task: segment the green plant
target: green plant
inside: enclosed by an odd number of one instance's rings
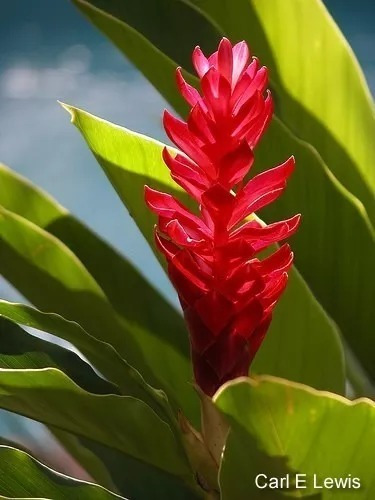
[[[310,486],[297,494],[313,498],[373,498],[375,491],[372,460],[375,438],[375,406],[369,398],[352,402],[344,397],[347,380],[355,396],[373,397],[375,264],[374,239],[374,109],[356,60],[319,0],[181,1],[73,0],[76,5],[125,53],[182,116],[187,110],[174,85],[172,73],[179,64],[191,85],[199,84],[192,72],[189,53],[197,43],[210,53],[224,34],[235,40],[244,38],[271,71],[271,88],[276,100],[276,112],[266,136],[258,147],[254,169],[263,170],[294,153],[298,166],[282,199],[262,212],[265,222],[303,213],[303,224],[291,242],[297,258],[289,273],[289,285],[277,308],[269,332],[252,365],[252,377],[230,381],[212,399],[194,388],[187,333],[181,315],[120,255],[49,196],[4,166],[0,166],[0,272],[33,306],[0,301],[0,407],[43,422],[98,484],[91,484],[65,477],[40,464],[35,458],[5,442],[0,448],[0,495],[15,498],[73,498],[188,499],[205,497],[230,499],[294,497],[293,480],[289,491],[258,489],[254,479],[260,474],[277,477],[307,473]],[[155,220],[142,199],[144,185],[167,191],[189,205],[185,192],[169,176],[161,155],[165,145],[64,104],[72,119],[148,242],[155,249],[152,231]],[[75,345],[88,362],[66,349],[29,335],[21,326],[32,327],[55,335]],[[346,489],[314,489],[315,474],[318,486],[328,477],[346,479]],[[361,490],[351,484],[349,475],[360,480]],[[326,68],[325,74],[315,71],[319,63]],[[356,105],[346,107],[350,95]]]

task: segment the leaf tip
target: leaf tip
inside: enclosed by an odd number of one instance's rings
[[[70,115],[71,119],[71,123],[75,124],[76,115],[74,107],[71,106],[63,102],[58,100],[57,102],[59,103],[61,107],[67,111]]]

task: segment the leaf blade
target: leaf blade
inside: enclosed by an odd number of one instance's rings
[[[124,345],[116,344],[117,350],[133,365],[157,388],[164,388],[175,407],[183,408],[186,415],[196,424],[199,420],[199,408],[198,401],[190,383],[192,379],[188,340],[185,327],[181,316],[140,274],[127,260],[48,195],[5,166],[0,164],[0,205],[35,224],[59,240],[75,255],[98,284],[115,311],[127,323],[120,336]],[[29,282],[34,286],[33,295],[38,292],[38,280]],[[98,361],[103,369],[106,370],[101,352]],[[59,311],[55,302],[48,310]],[[100,339],[108,343],[111,339],[101,335]],[[134,344],[135,348],[132,354],[129,344]],[[76,330],[75,341],[79,340],[79,334]],[[98,336],[97,331],[87,333]],[[114,356],[106,350],[112,361]],[[45,302],[39,302],[40,308]],[[90,355],[96,355],[91,349]],[[85,343],[84,350],[89,347]],[[115,374],[117,382],[120,378]],[[115,360],[116,367],[119,363]]]
[[[98,485],[75,479],[54,471],[26,453],[17,449],[6,446],[0,445],[0,496],[10,498],[40,498],[42,494],[46,498],[50,497],[56,500],[77,500],[82,498],[96,500],[101,500],[120,499],[124,498]]]
[[[143,402],[130,396],[98,395],[86,392],[74,383],[64,374],[53,368],[30,370],[16,370],[2,369],[0,379],[0,407],[57,427],[77,435],[89,438],[161,469],[173,475],[189,478],[189,469],[179,446],[168,425],[158,417],[156,413]],[[157,446],[160,442],[164,443],[163,449]]]
[[[191,52],[198,43],[207,54],[214,52],[221,36],[228,36],[234,41],[245,39],[256,56],[270,69],[272,89],[276,98],[276,114],[297,136],[313,145],[340,182],[364,204],[373,224],[375,223],[375,174],[372,166],[375,161],[375,149],[372,138],[375,132],[374,104],[363,74],[352,50],[322,2],[318,0],[307,2],[291,0],[272,0],[266,4],[261,0],[236,0],[232,1],[198,0],[177,1],[168,7],[168,15],[162,10],[150,24],[142,13],[153,8],[153,4],[147,0],[140,0],[135,8],[126,4],[119,5],[117,1],[87,0],[73,0],[76,6],[133,62],[180,113],[185,114],[186,106],[171,87],[171,63],[180,66],[192,73]],[[160,76],[162,66],[166,75],[164,81]],[[177,33],[169,28],[175,25],[180,27]],[[147,62],[158,59],[160,64],[152,65]],[[155,77],[152,71],[154,66],[160,77]],[[142,57],[145,50],[149,53],[147,58]]]
[[[353,106],[348,131],[350,139],[346,140],[345,128],[349,121],[344,118],[336,128],[337,113],[330,110],[330,124],[323,129],[309,118],[302,106],[295,107],[290,95],[274,85],[274,90],[283,106],[282,123],[278,118],[274,120],[266,138],[261,144],[258,153],[261,167],[267,167],[280,160],[283,150],[286,157],[297,152],[297,171],[302,168],[305,180],[299,193],[292,187],[297,184],[293,179],[288,191],[290,204],[288,214],[310,211],[315,202],[315,193],[323,192],[315,224],[302,226],[296,238],[300,241],[317,234],[316,221],[325,220],[327,214],[342,221],[341,210],[350,211],[351,227],[338,227],[335,221],[329,220],[330,227],[324,226],[328,237],[323,251],[316,257],[310,250],[315,246],[299,244],[296,253],[297,267],[319,301],[341,330],[356,355],[371,377],[375,376],[372,360],[374,354],[368,325],[374,325],[373,308],[367,306],[367,301],[358,300],[358,296],[373,297],[375,292],[372,288],[364,291],[374,279],[362,281],[368,275],[375,276],[374,230],[371,226],[375,216],[374,192],[369,194],[370,184],[363,176],[375,178],[372,167],[375,150],[372,138],[374,127],[374,110],[369,104],[369,96],[357,66],[341,35],[326,12],[322,2],[313,0],[311,2],[271,0],[274,9],[260,0],[241,0],[217,2],[213,0],[196,1],[188,0],[189,5],[204,18],[203,22],[212,22],[218,32],[214,36],[210,30],[204,42],[214,50],[223,31],[235,40],[245,38],[270,68],[273,79],[283,67],[283,83],[289,85],[287,78],[291,64],[288,51],[283,52],[280,61],[275,61],[273,53],[277,53],[280,45],[274,41],[281,31],[286,44],[301,26],[295,19],[295,11],[302,10],[304,27],[289,49],[305,59],[300,67],[310,64],[310,58],[306,58],[306,50],[299,40],[306,33],[314,42],[315,24],[310,22],[316,16],[323,29],[333,31],[329,35],[340,49],[345,60],[339,70],[350,74],[362,104],[357,108]],[[170,50],[160,56],[160,40],[150,36],[149,28],[139,17],[137,23],[128,19],[126,5],[116,21],[118,30],[130,37],[140,49],[146,46],[153,59],[142,59],[142,51],[132,55],[132,59],[182,116],[186,110],[176,90],[167,86],[168,78],[174,66],[180,65],[189,71],[190,61],[186,53],[179,52],[176,63]],[[112,2],[105,5],[97,0],[75,0],[76,5],[103,31],[110,37],[110,28],[114,18],[111,14]],[[345,103],[335,110],[340,114],[347,108],[345,99],[350,100],[351,85],[339,89],[340,97],[336,96],[336,62],[327,66],[330,75],[329,82],[334,89],[328,96],[332,98],[328,103],[323,99],[317,107],[319,113],[326,112],[331,103]],[[165,81],[155,81],[146,72],[148,65],[156,65],[159,69],[164,68]],[[188,17],[186,23],[180,23],[182,32],[193,48],[194,44],[194,29],[190,26]],[[305,78],[298,74],[299,65],[294,66],[292,80],[300,80],[288,91],[297,92]],[[154,20],[158,25],[158,31],[169,34],[163,15]],[[318,74],[320,97],[327,97],[324,78]],[[361,241],[361,252],[355,252],[352,245],[353,235]],[[308,107],[315,109],[315,92],[303,96],[309,100]],[[124,54],[128,55],[128,44],[121,44],[120,37],[117,44]],[[306,198],[303,203],[294,203],[293,194],[298,198],[302,193]],[[284,38],[283,26],[290,26],[291,35]],[[188,74],[190,82],[197,86],[197,79]],[[319,148],[318,153],[302,138]],[[366,138],[362,143],[357,134],[363,134]],[[284,23],[277,22],[278,16],[284,19]],[[362,159],[356,164],[357,152]],[[350,195],[352,190],[361,201]],[[353,271],[357,267],[360,271],[355,276]],[[329,169],[340,179],[336,181]],[[331,138],[334,132],[338,133],[337,138]],[[317,41],[322,43],[320,31]],[[315,56],[321,54],[312,48]],[[345,148],[350,142],[350,152]],[[288,148],[278,147],[288,143]],[[292,10],[294,15],[286,18]],[[317,182],[316,171],[320,171]],[[291,131],[297,130],[298,137]],[[329,57],[333,57],[328,47]],[[331,288],[328,293],[326,283]],[[305,128],[301,122],[308,123]],[[301,136],[300,131],[307,133]]]
[[[350,473],[361,480],[361,498],[371,499],[375,489],[375,481],[368,460],[372,456],[375,439],[374,423],[375,417],[375,404],[369,400],[364,399],[353,402],[333,394],[317,391],[305,386],[272,377],[260,377],[254,380],[240,378],[226,386],[215,395],[215,403],[226,414],[233,426],[232,434],[228,440],[221,472],[221,484],[223,499],[240,499],[243,492],[258,491],[254,481],[256,474],[263,473],[268,475],[281,463],[287,466],[290,472],[307,474],[307,489],[297,491],[301,496],[314,493],[313,474],[317,475],[318,484],[321,485],[324,478],[331,477],[345,477]],[[240,443],[248,443],[248,438],[255,440],[256,445],[266,456],[267,460],[261,463],[253,461],[252,450]],[[325,489],[320,491],[323,500],[336,498],[338,490]],[[358,497],[358,489],[346,489],[345,497],[354,499]],[[240,475],[242,467],[248,471],[247,478]],[[236,472],[235,467],[241,466]]]
[[[283,308],[283,314],[276,313],[272,328],[255,366],[258,372],[278,375],[285,374],[311,385],[340,392],[344,391],[344,370],[343,355],[337,331],[296,272],[292,271],[291,276],[293,283],[292,288],[278,309]],[[76,108],[65,105],[66,109],[71,113],[73,122],[78,128],[125,205],[133,216],[142,233],[157,255],[153,239],[154,217],[147,208],[143,200],[144,185],[170,192],[181,198],[183,194],[180,188],[171,179],[161,157],[163,144],[105,121]],[[293,373],[293,366],[289,361],[291,357],[306,359],[308,354],[300,332],[304,328],[308,333],[308,337],[312,339],[315,332],[325,346],[325,371],[329,377],[316,373],[314,362],[309,367],[306,362],[302,371]],[[299,313],[291,316],[290,312],[294,309],[297,300],[303,309]],[[318,342],[311,342],[317,356],[322,354]],[[295,345],[306,352],[296,354]],[[314,317],[314,326],[306,319]],[[279,361],[277,365],[273,362],[278,355]],[[285,350],[280,352],[279,343]],[[289,320],[289,328],[284,327]],[[186,204],[186,195],[182,200]]]
[[[85,331],[81,326],[54,313],[46,313],[26,305],[0,300],[0,316],[20,325],[34,328],[54,335],[73,344],[106,378],[114,383],[124,395],[131,395],[144,401],[160,414],[165,413],[165,409],[161,411],[166,404],[165,396],[147,384],[139,373],[123,359],[119,355],[111,345],[97,339]]]

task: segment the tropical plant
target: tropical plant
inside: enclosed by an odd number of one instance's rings
[[[374,367],[375,283],[374,220],[374,109],[364,78],[345,40],[319,0],[234,0],[162,0],[74,0],[78,8],[124,52],[184,118],[190,105],[186,123],[166,112],[164,120],[166,131],[179,150],[101,119],[70,105],[62,104],[175,285],[182,306],[183,316],[120,254],[44,192],[5,166],[0,166],[0,272],[32,305],[0,301],[0,407],[43,423],[93,479],[91,483],[68,477],[42,464],[34,454],[4,440],[0,446],[0,497],[17,498],[84,498],[173,499],[220,498],[226,500],[291,497],[374,499],[375,489],[372,460],[375,443]],[[27,333],[26,326],[57,336],[73,345],[82,355]],[[275,112],[267,89],[267,70],[249,55],[248,44],[269,69]],[[271,478],[291,478],[287,488],[272,487]],[[306,478],[306,488],[298,489],[297,473]],[[194,76],[190,55],[197,43],[204,49],[194,49],[193,62],[199,77]],[[289,236],[295,259],[288,245],[275,246]],[[177,83],[173,83],[173,73],[178,65]]]

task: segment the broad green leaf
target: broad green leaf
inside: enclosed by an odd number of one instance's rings
[[[274,120],[268,132],[271,143],[278,144],[278,148],[270,148],[264,140],[258,148],[259,161],[256,168],[262,170],[278,163],[280,158],[286,158],[292,150],[297,162],[297,167],[283,196],[275,203],[268,206],[262,212],[262,218],[269,222],[281,219],[297,212],[302,213],[302,221],[300,229],[292,239],[291,244],[295,253],[295,264],[317,299],[340,329],[354,353],[371,376],[375,377],[373,330],[371,325],[375,325],[375,308],[370,306],[371,297],[375,297],[375,280],[370,277],[375,277],[375,242],[374,233],[360,204],[332,175],[323,163],[317,153],[302,141],[298,140],[278,121]]]
[[[0,328],[0,368],[34,368],[51,367],[60,368],[72,378],[78,385],[91,392],[117,392],[109,389],[97,376],[94,380],[88,378],[91,369],[87,370],[87,365],[77,360],[75,355],[57,346],[30,336],[14,325],[5,322],[4,318],[8,318],[17,323],[51,333],[74,344],[100,372],[117,385],[124,394],[133,396],[147,403],[164,421],[175,425],[173,416],[163,394],[149,386],[137,372],[121,358],[111,346],[97,340],[86,332],[76,323],[66,320],[59,315],[44,313],[28,306],[21,304],[15,304],[0,300]],[[60,440],[62,444],[91,475],[104,486],[110,486],[104,482],[106,476],[101,467],[101,456],[96,457],[96,453],[80,443],[78,438],[53,427],[49,426],[52,433]],[[121,454],[117,454],[117,460],[123,464],[123,472],[128,467],[126,477],[138,474],[139,469],[144,470],[153,477],[160,477],[160,472],[152,468],[144,466],[136,461],[128,459]],[[135,491],[136,483],[132,482],[133,487],[126,491],[126,495]],[[162,475],[161,480],[169,484],[170,479]],[[112,454],[110,449],[104,456],[105,460]],[[176,487],[183,489],[183,485],[179,483]],[[124,481],[120,484],[124,487],[128,482]]]
[[[247,39],[253,52],[270,70],[271,84],[275,97],[277,116],[299,137],[315,147],[332,172],[346,188],[363,202],[374,225],[375,218],[375,147],[373,138],[375,134],[375,117],[373,100],[363,74],[352,50],[321,0],[267,0],[232,0],[228,1],[204,0],[187,0],[190,4],[195,5],[212,20],[221,31],[234,40]]]
[[[66,450],[85,471],[87,471],[96,484],[108,489],[114,493],[120,493],[114,485],[110,476],[103,463],[91,451],[84,447],[79,442],[79,438],[71,434],[49,426],[48,429]],[[54,469],[58,473],[64,473],[64,470],[59,470],[60,466],[64,467],[64,463],[60,459],[55,462],[53,454],[48,454],[38,458],[39,449],[32,449],[24,445],[22,437],[15,436],[15,440],[0,436],[0,446],[5,446],[13,448],[26,453],[36,460],[41,459],[47,467]],[[1,463],[0,465],[0,476],[1,474]],[[4,497],[0,493],[0,498]]]
[[[191,69],[190,56],[192,50],[197,43],[201,44],[202,48],[210,51],[214,50],[215,45],[220,36],[220,32],[208,21],[203,18],[200,13],[193,9],[184,1],[154,0],[140,0],[133,2],[106,0],[72,0],[75,5],[137,66],[149,80],[173,106],[178,107],[183,111],[187,111],[187,106],[175,91],[174,68],[173,60],[189,61],[187,68]],[[186,32],[182,29],[181,22],[186,26]],[[189,40],[187,33],[191,34]],[[210,40],[215,40],[214,45]],[[176,23],[176,19],[182,21]]]
[[[121,493],[116,488],[112,479],[111,475],[106,466],[98,456],[81,444],[79,437],[55,427],[49,426],[48,428],[53,436],[67,452],[90,476],[96,483],[116,493]]]
[[[110,0],[71,0],[92,23],[106,35],[146,77],[162,95],[181,115],[185,115],[188,110],[186,103],[176,90],[175,77],[175,69],[179,64],[190,72],[187,76],[191,83],[197,85],[198,81],[192,74],[191,53],[195,45],[199,44],[210,53],[217,49],[217,44],[221,37],[220,30],[215,28],[209,20],[203,18],[199,12],[189,7],[188,2],[176,0],[171,1],[161,0],[168,6],[163,9],[159,8],[157,14],[152,18],[143,14],[149,10],[151,4],[160,5],[160,0],[141,0],[137,3],[121,2]],[[186,29],[182,29],[182,23],[175,24],[174,18],[179,18],[183,9],[184,13],[183,22]],[[174,34],[174,38],[170,37],[170,30],[172,26],[178,27]]]
[[[66,450],[89,474],[97,484],[106,488],[115,493],[119,493],[114,484],[109,474],[104,465],[96,455],[80,444],[78,437],[50,426],[47,428]],[[7,437],[0,436],[0,445],[16,448],[30,455],[35,459],[38,460],[39,449],[30,449],[28,444],[25,445],[23,437],[14,435],[12,440]],[[44,454],[42,459],[46,466],[53,468],[57,472],[63,472],[63,470],[59,470],[60,466],[65,466],[61,460],[54,461],[54,455],[49,453],[46,457]],[[35,448],[32,444],[30,448]],[[0,499],[2,497],[0,492]],[[0,473],[1,475],[1,466]]]
[[[198,401],[190,383],[192,379],[188,340],[182,317],[136,270],[128,261],[48,195],[5,166],[0,164],[0,205],[32,222],[55,236],[67,246],[80,260],[99,285],[114,308],[126,321],[129,328],[124,341],[132,341],[139,345],[140,355],[130,359],[129,352],[125,352],[126,359],[137,367],[157,387],[163,387],[177,407],[182,407],[186,415],[197,424],[199,420],[199,412]],[[146,372],[144,364],[151,365],[153,376]],[[101,361],[101,370],[106,368]],[[127,339],[132,333],[134,338]]]
[[[74,458],[92,475],[92,471],[96,471],[95,481],[105,487],[122,495],[127,498],[134,500],[164,500],[168,498],[182,500],[193,500],[201,497],[199,491],[195,492],[190,488],[179,478],[165,472],[160,469],[125,455],[113,449],[88,439],[76,436],[50,427],[54,435]]]
[[[306,384],[322,390],[327,390],[341,394],[345,394],[345,372],[343,351],[339,334],[335,325],[326,314],[311,292],[295,266],[289,274],[288,286],[275,310],[272,323],[264,341],[251,366],[252,373],[273,375]]]
[[[267,44],[254,11],[254,5],[269,19],[274,15],[276,20],[267,28],[275,31],[273,52],[279,54],[280,41],[276,36],[284,33],[284,26],[294,23],[292,31],[297,40],[279,59],[285,64],[283,78],[290,69],[299,84],[293,86],[300,92],[302,78],[298,72],[310,64],[312,73],[319,81],[317,111],[329,115],[329,125],[321,125],[285,94],[277,96],[277,101],[284,100],[282,120],[292,105],[291,119],[298,114],[298,123],[292,123],[299,137],[301,130],[319,135],[316,143],[307,135],[302,137],[318,147],[324,159],[307,143],[299,139],[279,119],[275,120],[256,153],[257,165],[261,168],[267,168],[293,154],[297,160],[297,171],[283,200],[288,216],[299,211],[303,214],[304,222],[297,236],[297,267],[320,303],[337,324],[357,357],[371,376],[375,376],[370,325],[375,324],[375,308],[368,307],[368,298],[375,296],[375,280],[367,278],[375,275],[374,231],[362,205],[348,193],[353,190],[365,205],[369,213],[374,214],[373,194],[368,195],[369,170],[373,171],[374,143],[372,139],[374,127],[374,115],[365,85],[355,62],[342,37],[318,0],[306,2],[299,0],[270,0],[275,9],[269,7],[271,2],[240,0],[231,1],[197,0],[195,7],[187,2],[204,17],[200,22],[206,23],[220,10],[221,16],[214,23],[218,33],[222,32],[221,21],[236,40],[235,30],[241,30],[241,37],[248,36],[248,40],[262,58],[262,62],[271,67],[272,78],[277,71],[272,66],[270,51],[263,49]],[[129,57],[176,109],[182,116],[186,110],[175,86],[171,91],[169,77],[175,66],[180,65],[189,70],[191,66],[186,47],[203,41],[198,38],[188,16],[183,20],[172,20],[185,35],[184,51],[165,49],[166,43],[161,44],[155,33],[163,33],[163,38],[169,34],[169,26],[163,14],[154,19],[157,26],[153,28],[139,16],[129,16],[129,2],[103,2],[99,0],[74,0],[75,4]],[[313,47],[306,52],[304,43],[299,44],[300,34],[307,31],[307,43],[317,37],[318,42],[326,31],[340,55],[329,67],[309,62],[322,55]],[[315,107],[315,79],[310,76],[307,84],[310,107]],[[309,11],[320,27],[317,33],[309,15],[302,15],[303,32],[294,15],[298,8],[301,14]],[[266,212],[265,221],[280,219],[279,203]],[[293,67],[289,54],[290,49],[305,60],[301,67]],[[206,47],[215,48],[219,39],[207,29]],[[329,83],[334,89],[328,95],[324,81],[326,69],[331,74]],[[156,79],[148,74],[154,68],[165,73],[165,79]],[[348,113],[348,103],[352,101],[352,86],[347,82],[352,82],[357,100]],[[370,161],[360,160],[362,170],[356,169],[354,162],[357,155],[363,159],[367,155]],[[287,15],[288,9],[295,9],[290,20],[280,23]],[[335,99],[337,82],[344,87],[338,91],[339,101]],[[329,47],[329,58],[335,58],[335,48]],[[346,75],[337,80],[336,67]],[[330,168],[349,191],[333,178]],[[188,79],[197,86],[198,81],[190,74]],[[341,138],[331,136],[333,126]],[[113,28],[117,33],[115,41],[111,34]],[[168,47],[177,45],[171,38]],[[342,112],[345,118],[336,123]],[[344,148],[350,143],[351,152]],[[314,57],[305,57],[313,51]],[[142,57],[146,50],[149,57]],[[284,39],[290,43],[289,35]],[[317,71],[322,66],[325,71]],[[354,238],[357,244],[351,243]]]
[[[141,401],[130,396],[106,395],[97,395],[84,391],[61,372],[53,368],[29,370],[16,370],[2,369],[0,376],[0,407],[17,413],[100,443],[154,466],[173,475],[188,479],[190,473],[183,451],[167,424],[159,418],[151,408]]]
[[[111,0],[72,0],[77,6],[145,75],[177,110],[184,112],[186,108],[172,86],[170,62],[174,62],[191,72],[191,52],[198,43],[208,54],[216,50],[220,38],[225,35],[234,41],[245,39],[262,63],[270,69],[271,85],[276,98],[276,115],[300,137],[314,146],[343,185],[364,203],[371,220],[375,224],[375,172],[372,167],[375,162],[375,150],[373,138],[375,131],[374,108],[370,93],[357,61],[347,42],[320,0],[271,0],[267,2],[260,0],[192,0],[167,2],[140,0],[134,5],[130,2]],[[157,16],[152,14],[158,6]]]
[[[117,315],[97,283],[78,259],[60,240],[23,218],[0,207],[0,273],[18,289],[25,296],[39,308],[61,314],[68,319],[77,321],[89,333],[98,339],[111,344],[124,359],[142,373],[153,386],[164,390],[175,409],[182,408],[189,416],[196,417],[194,402],[195,395],[190,382],[190,364],[188,358],[184,357],[172,346],[135,323],[128,324],[124,318]],[[176,366],[181,366],[181,370],[176,370]]]
[[[117,388],[97,375],[91,367],[73,352],[57,345],[43,340],[27,333],[17,325],[3,318],[0,312],[0,369],[8,368],[15,369],[30,369],[51,367],[60,369],[82,388],[90,392],[97,394],[117,393]],[[88,450],[79,444],[76,437],[50,427],[51,431],[90,475],[96,482],[112,490],[113,484],[104,465]]]
[[[140,461],[129,457],[113,449],[109,448],[87,439],[77,438],[81,445],[86,451],[95,455],[107,467],[117,491],[128,498],[134,500],[163,500],[167,499],[190,500],[194,500],[201,497],[198,487],[196,492],[191,489],[178,478],[164,472]]]
[[[321,388],[342,392],[344,387],[343,362],[341,348],[336,329],[314,298],[297,272],[293,271],[291,275],[291,283],[288,291],[280,305],[267,340],[261,351],[255,366],[257,372],[285,376]],[[79,129],[148,242],[153,246],[153,226],[155,219],[146,206],[143,197],[144,184],[150,184],[154,187],[171,192],[181,197],[182,193],[169,176],[168,171],[161,159],[161,152],[164,145],[156,141],[104,121],[78,109],[66,106],[72,115],[73,122]],[[320,370],[315,369],[319,358]],[[290,313],[295,310],[295,314]]]
[[[35,459],[23,451],[7,446],[0,446],[0,492],[1,498],[16,498],[20,499],[33,498],[50,498],[54,500],[107,500],[124,498],[109,491],[98,485],[75,479],[55,471]]]
[[[63,244],[59,240],[27,220],[0,207],[0,273],[28,299],[38,307],[64,315],[68,319],[77,321],[86,329],[100,338],[110,342],[124,352],[126,348],[125,329],[117,318],[101,289],[76,256]]]
[[[346,343],[344,347],[346,366],[346,375],[351,387],[352,392],[355,397],[367,397],[375,401],[375,388],[374,381],[370,379],[368,375],[363,368],[363,366],[359,363],[358,359],[354,356],[352,351]]]
[[[165,387],[158,377],[165,367],[153,373],[145,362],[139,346],[140,341],[147,343],[148,339],[136,337],[142,332],[133,325],[131,329],[125,328],[108,302],[99,286],[74,254],[59,240],[32,223],[0,207],[0,272],[30,300],[36,305],[65,315],[70,319],[77,320],[87,331],[98,339],[111,344],[122,357],[135,363],[155,386],[165,388],[176,383],[177,376],[169,382],[168,376],[164,376]],[[133,371],[124,369],[123,376],[130,372],[135,382],[140,382],[138,374]],[[140,383],[137,388],[145,391],[145,396],[152,397],[152,391]],[[169,395],[176,406],[178,392],[170,391]],[[77,329],[71,325],[69,333],[78,337]],[[59,324],[55,328],[60,328],[62,322],[56,318],[52,323],[52,328],[56,319]],[[43,317],[50,323],[51,318]],[[162,398],[155,402],[161,404]],[[126,362],[122,365],[126,369]],[[167,372],[170,376],[170,367]],[[106,359],[102,358],[104,365]],[[87,337],[83,342],[88,342]]]
[[[108,467],[102,473],[102,478],[94,477],[95,482],[111,491],[132,500],[142,499],[149,500],[164,500],[168,498],[183,500],[194,500],[202,497],[199,487],[194,491],[179,478],[119,452],[86,438],[79,437],[56,428],[49,426],[49,429],[53,434],[73,457],[79,463],[91,474],[93,467],[99,468]],[[20,450],[38,460],[36,456],[26,447],[17,442],[0,437],[0,444]],[[54,464],[49,462],[44,458],[45,464],[59,472]]]
[[[106,378],[116,384],[122,394],[133,396],[144,401],[156,411],[159,415],[164,417],[168,410],[164,395],[147,384],[139,373],[120,357],[113,347],[106,343],[98,340],[89,334],[75,322],[69,321],[54,313],[45,313],[23,304],[11,303],[0,299],[0,316],[7,318],[13,322],[40,330],[54,335],[73,344]]]
[[[87,470],[92,471],[93,467],[107,467],[108,470],[103,470],[101,478],[95,477],[95,482],[115,493],[132,500],[164,500],[168,498],[182,500],[196,500],[202,497],[202,490],[198,487],[192,489],[179,478],[147,464],[85,438],[81,438],[52,427],[53,434],[73,457],[78,462]],[[30,455],[34,455],[29,450],[7,439],[0,438],[0,444],[21,449]]]
[[[49,429],[65,448],[98,484],[115,491],[114,482],[118,487],[118,491],[127,497],[136,498],[141,494],[146,498],[165,498],[167,492],[172,490],[177,498],[192,498],[192,493],[181,481],[155,468],[94,442],[69,433],[50,425]],[[96,375],[90,366],[79,358],[76,354],[61,347],[28,334],[15,324],[0,317],[0,369],[8,368],[15,369],[36,369],[49,367],[61,370],[83,389],[96,394],[116,393],[116,389],[111,385]],[[146,482],[140,480],[140,474],[147,478]],[[99,351],[103,347],[96,345]],[[0,315],[2,304],[0,301]]]
[[[216,405],[226,414],[232,426],[232,430],[227,441],[220,473],[220,482],[223,500],[242,500],[250,496],[260,494],[255,485],[255,477],[259,474],[266,474],[269,478],[276,471],[281,468],[307,475],[307,490],[298,489],[299,496],[319,493],[322,500],[341,498],[372,500],[375,494],[375,483],[373,471],[373,461],[375,441],[375,404],[368,399],[357,400],[353,402],[330,393],[316,391],[308,387],[272,377],[260,377],[254,380],[248,379],[239,379],[225,385],[215,396]],[[314,489],[314,473],[316,477],[316,484],[321,486],[325,478],[360,478],[361,489]],[[259,455],[267,458],[262,460],[255,460]],[[250,442],[253,446],[247,447]]]
[[[49,232],[63,242],[78,257],[100,286],[115,309],[124,316],[128,323],[135,323],[140,327],[148,330],[156,336],[163,337],[177,349],[184,353],[188,352],[188,342],[182,317],[143,277],[127,260],[86,226],[74,217],[49,195],[12,170],[0,164],[0,204],[8,210],[17,214]]]
[[[0,369],[36,369],[52,367],[61,370],[83,389],[96,394],[117,394],[117,388],[97,375],[90,365],[84,361],[75,353],[67,349],[29,334],[16,324],[2,317],[0,311]]]

